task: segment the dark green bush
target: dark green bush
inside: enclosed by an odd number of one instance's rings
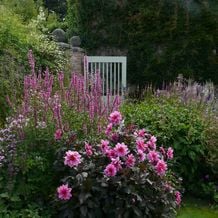
[[[214,187],[215,183],[212,183],[211,189],[204,192],[202,188],[202,184],[207,184],[207,180],[205,183],[205,176],[210,174],[210,180],[215,181],[215,175],[212,171],[210,166],[206,162],[212,159],[212,154],[214,151],[214,144],[208,145],[208,136],[213,143],[215,139],[208,131],[212,124],[210,116],[203,113],[198,104],[194,103],[185,104],[175,97],[168,98],[163,96],[161,97],[147,97],[145,101],[136,104],[130,103],[124,105],[123,110],[126,117],[126,121],[129,123],[135,123],[141,127],[145,126],[156,135],[159,141],[164,145],[171,146],[175,149],[175,154],[176,156],[174,166],[176,171],[183,179],[183,183],[187,190],[199,195],[205,194],[210,196],[214,194]],[[214,125],[211,130],[217,132],[217,130]],[[215,162],[213,162],[214,166],[215,168]]]
[[[84,0],[68,0],[68,20],[70,32],[79,34],[82,38],[83,44],[88,50],[90,54],[95,54],[97,49],[114,47],[122,50],[127,51],[128,61],[128,78],[131,83],[138,84],[143,86],[145,82],[151,82],[157,84],[161,84],[163,80],[168,81],[174,80],[178,73],[182,73],[187,77],[191,77],[197,80],[212,80],[217,83],[217,60],[216,56],[217,50],[216,46],[217,24],[217,12],[218,2],[214,0],[199,1],[195,0],[189,1],[176,0],[172,1],[168,0],[159,1],[155,0],[125,0],[121,1],[109,0],[105,1],[95,0],[90,1]]]

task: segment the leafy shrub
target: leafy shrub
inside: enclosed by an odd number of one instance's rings
[[[140,127],[147,126],[149,130],[155,134],[160,142],[173,147],[176,155],[174,166],[175,171],[184,179],[183,184],[187,190],[198,195],[205,195],[212,197],[215,190],[215,178],[210,166],[207,163],[209,157],[208,153],[214,152],[214,147],[212,143],[209,147],[207,140],[208,136],[212,142],[216,138],[206,132],[212,127],[213,131],[217,128],[210,122],[211,116],[210,112],[210,107],[205,107],[208,109],[206,113],[204,107],[195,101],[191,101],[187,104],[181,101],[180,97],[174,95],[168,96],[162,95],[158,97],[153,95],[153,96],[148,97],[143,101],[139,103],[130,103],[123,106],[123,112],[126,116],[126,123],[135,123]],[[203,189],[201,185],[209,183],[204,178],[208,173],[210,176],[210,181],[212,184],[210,190]]]
[[[24,208],[16,210],[6,209],[3,205],[3,208],[1,204],[0,209],[0,217],[9,218],[13,217],[14,218],[22,218],[26,217],[37,218],[50,218],[51,216],[51,212],[45,208],[39,207],[38,205],[34,204],[30,204],[25,208]]]
[[[20,15],[21,16],[23,21],[25,22],[29,22],[32,19],[36,18],[37,14],[38,7],[39,7],[41,3],[40,0],[35,0],[37,1],[31,0],[9,0],[11,1],[5,0],[0,0],[1,5],[2,4],[11,10],[16,14]]]
[[[59,216],[62,217],[164,217],[172,217],[175,213],[176,204],[180,204],[181,198],[180,193],[176,190],[178,182],[174,177],[171,171],[167,171],[167,162],[169,162],[168,169],[170,165],[170,161],[173,157],[173,150],[170,148],[166,149],[156,146],[156,138],[143,129],[139,130],[134,126],[125,126],[120,113],[115,111],[108,117],[110,122],[105,130],[105,134],[101,140],[91,139],[87,141],[74,142],[73,146],[67,146],[62,147],[58,155],[61,159],[57,163],[58,172],[66,176],[62,180],[63,184],[57,190],[57,196],[63,203],[57,204],[60,211]]]
[[[40,208],[44,208],[52,198],[54,190],[57,185],[59,178],[54,169],[53,164],[56,158],[56,151],[62,147],[62,143],[67,143],[70,145],[75,136],[79,139],[90,136],[96,136],[100,135],[102,126],[106,119],[107,114],[119,107],[120,101],[116,98],[111,102],[103,102],[101,95],[101,86],[99,76],[93,77],[87,85],[82,75],[73,74],[70,80],[65,80],[63,72],[60,72],[57,77],[49,73],[48,69],[44,72],[40,74],[36,71],[35,66],[36,64],[30,51],[29,56],[29,61],[32,71],[30,75],[26,75],[23,82],[24,86],[22,100],[19,106],[11,108],[14,110],[11,117],[7,117],[7,123],[4,129],[0,129],[0,165],[1,171],[0,182],[0,203],[6,207],[6,211],[15,211],[26,207],[33,202],[37,203]],[[111,96],[108,93],[108,100]]]
[[[208,150],[207,161],[208,163],[211,167],[214,174],[214,175],[218,175],[218,146],[217,148],[218,140],[218,119],[217,117],[213,117],[215,118],[211,121],[211,125],[207,128],[206,133],[206,139]]]
[[[0,118],[1,122],[3,122],[7,114],[8,109],[6,99],[6,95],[16,98],[20,97],[20,84],[24,75],[29,71],[29,67],[26,63],[28,50],[31,49],[35,52],[38,65],[38,70],[43,69],[48,65],[54,72],[58,71],[63,68],[65,62],[64,57],[62,53],[59,49],[55,42],[53,42],[41,31],[42,27],[41,23],[44,18],[41,16],[27,24],[28,23],[24,24],[20,16],[14,13],[9,9],[2,5],[0,5],[0,12],[2,16],[0,18],[0,62],[1,60],[0,69],[0,103],[1,107]]]

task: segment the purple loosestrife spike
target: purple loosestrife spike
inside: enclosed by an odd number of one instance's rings
[[[31,68],[32,74],[33,76],[35,73],[35,61],[33,55],[32,50],[29,50],[28,54],[28,58],[29,64]]]
[[[64,78],[64,74],[61,70],[61,72],[59,72],[58,77],[59,82],[63,82]]]
[[[11,101],[8,95],[6,96],[6,100],[8,104],[10,107],[11,108],[15,107],[14,106]]]

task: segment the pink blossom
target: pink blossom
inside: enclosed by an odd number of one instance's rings
[[[69,189],[68,184],[66,185],[62,185],[57,188],[58,198],[62,200],[69,200],[72,196],[71,192],[72,188],[70,188]]]
[[[138,137],[144,138],[146,134],[146,133],[145,129],[141,129],[139,130],[134,132],[134,134],[137,138]]]
[[[69,150],[66,152],[66,156],[63,158],[65,159],[64,164],[67,165],[72,168],[72,167],[77,166],[81,163],[81,156],[77,151],[73,151]]]
[[[170,191],[174,188],[169,184],[167,182],[164,186],[164,187],[166,190],[167,191],[171,192]]]
[[[141,137],[145,137],[146,133],[145,129],[140,129],[138,132],[138,136]]]
[[[101,143],[100,148],[103,154],[106,154],[109,148],[108,144],[109,146],[109,141],[107,140],[101,140]]]
[[[111,122],[109,125],[108,123],[107,129],[106,127],[105,133],[108,137],[109,136],[112,130],[113,124]]]
[[[155,136],[151,136],[150,140],[152,143],[156,143],[157,139]]]
[[[107,165],[107,166],[104,171],[104,174],[109,177],[112,177],[116,175],[117,171],[116,167],[111,163],[112,164]]]
[[[143,139],[138,139],[137,138],[136,143],[137,150],[145,151],[146,150],[146,146],[148,145],[145,144]]]
[[[116,154],[121,157],[126,155],[128,153],[128,149],[127,145],[126,145],[123,143],[117,143],[115,147]]]
[[[122,162],[118,156],[116,159],[112,159],[112,163],[116,168],[117,172],[118,171],[122,169]]]
[[[156,150],[156,143],[153,142],[149,140],[147,143],[148,147],[153,150]]]
[[[116,111],[115,111],[111,113],[109,117],[110,124],[111,123],[115,125],[120,124],[120,123],[122,120],[122,116],[120,112]]]
[[[176,200],[175,201],[177,205],[180,205],[181,201],[181,193],[178,191],[176,191],[175,194]]]
[[[159,159],[159,154],[155,151],[150,151],[147,156],[150,163],[155,164]]]
[[[142,162],[144,161],[146,157],[144,153],[142,152],[144,151],[138,150],[139,161]]]
[[[151,136],[150,141],[149,139],[148,144],[151,149],[156,150],[156,144],[157,138],[155,136]]]
[[[158,175],[164,175],[167,169],[167,165],[163,160],[159,160],[156,165],[155,168]]]
[[[108,149],[106,153],[108,158],[113,159],[117,157],[117,152],[113,149]]]
[[[61,129],[57,129],[55,132],[54,136],[55,140],[60,140],[62,137],[63,133]]]
[[[59,72],[58,74],[58,78],[59,82],[63,81],[64,79],[64,73],[63,72]]]
[[[92,147],[92,146],[85,142],[85,149],[87,156],[91,156],[93,154]]]
[[[167,158],[169,159],[173,159],[173,153],[174,151],[170,146],[167,151]]]
[[[129,167],[133,167],[135,164],[136,160],[133,154],[129,154],[127,157],[126,161],[125,162],[126,166]]]
[[[117,133],[113,133],[111,137],[111,139],[113,142],[117,142],[119,139],[119,134]]]
[[[166,153],[165,149],[163,147],[159,147],[161,148],[159,149],[162,155],[165,155]]]

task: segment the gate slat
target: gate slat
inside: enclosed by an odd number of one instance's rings
[[[113,91],[112,88],[112,74],[113,72],[112,63],[109,63],[110,67],[110,90],[111,96]]]
[[[123,96],[126,89],[126,57],[120,56],[87,56],[86,58],[87,62],[86,67],[84,64],[84,68],[88,72],[84,72],[84,76],[86,80],[89,78],[88,74],[91,73],[95,73],[99,72],[101,76],[102,82],[102,92],[104,96],[108,91],[113,95],[121,95]]]
[[[104,93],[105,89],[105,72],[104,63],[102,63],[102,81],[103,85],[102,83],[103,89],[103,96],[105,92]]]
[[[117,92],[118,90],[117,95],[120,95],[120,63],[118,63],[118,88]]]

